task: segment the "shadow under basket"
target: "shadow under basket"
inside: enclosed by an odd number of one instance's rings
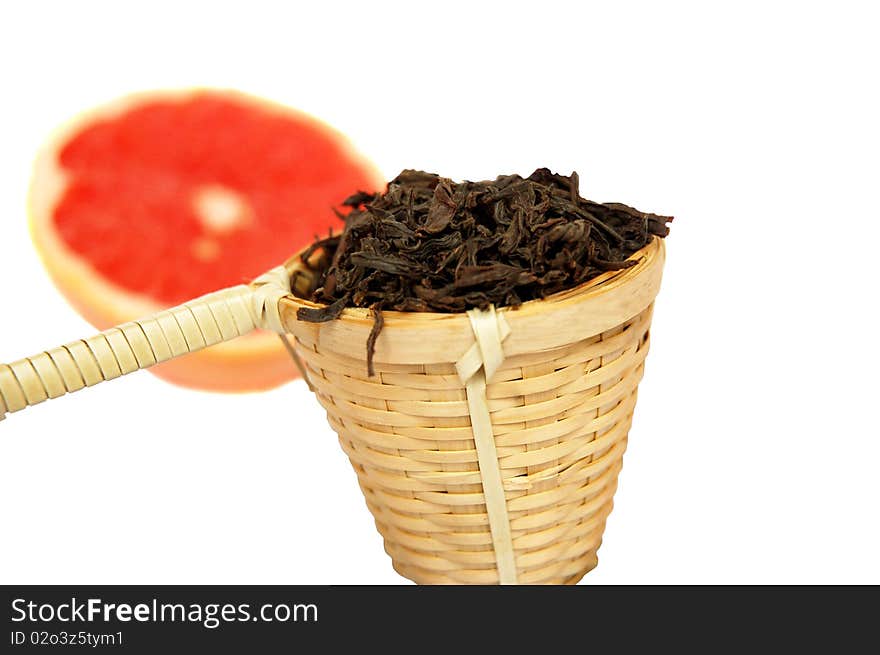
[[[469,354],[485,361],[487,347],[468,314],[384,312],[384,327],[376,343],[373,377],[367,375],[366,342],[374,321],[368,310],[346,309],[340,318],[321,324],[296,320],[297,308],[318,306],[293,296],[280,300],[281,319],[313,389],[354,468],[367,503],[397,572],[421,584],[574,584],[596,565],[605,524],[611,510],[648,347],[653,301],[659,289],[665,251],[662,240],[656,239],[633,256],[636,266],[603,275],[575,289],[511,309],[499,309],[500,358],[488,373],[480,399],[471,398],[461,372]],[[474,411],[485,412],[494,450],[488,458],[475,440]],[[487,503],[488,485],[496,485],[500,504],[494,513]],[[501,559],[509,560],[506,574]]]

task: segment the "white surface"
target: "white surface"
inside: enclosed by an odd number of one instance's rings
[[[24,209],[31,157],[49,131],[78,111],[132,89],[199,84],[238,87],[304,108],[342,129],[391,176],[406,166],[474,179],[546,165],[565,173],[577,169],[586,196],[676,215],[664,285],[657,304],[653,340],[617,499],[591,583],[880,583],[878,368],[876,312],[878,197],[877,21],[865,4],[739,3],[725,11],[703,4],[614,5],[614,9],[585,10],[582,3],[500,3],[400,3],[395,11],[375,1],[344,9],[327,2],[283,10],[252,1],[237,11],[180,2],[171,4],[21,3],[3,11],[3,100],[0,104],[0,249],[0,361],[9,361],[93,332],[51,286],[29,242]],[[344,455],[302,382],[259,395],[229,397],[184,391],[141,373],[10,416],[0,424],[0,583],[398,583]]]

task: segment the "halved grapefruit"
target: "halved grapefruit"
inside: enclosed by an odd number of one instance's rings
[[[28,203],[32,237],[52,279],[72,305],[100,330],[152,313],[217,289],[245,282],[279,264],[338,222],[332,209],[355,190],[375,191],[383,187],[382,175],[337,132],[306,114],[237,92],[216,90],[156,91],[130,96],[89,112],[62,128],[37,157]],[[150,370],[173,383],[209,390],[248,391],[273,387],[298,375],[276,335],[257,333],[156,366]]]

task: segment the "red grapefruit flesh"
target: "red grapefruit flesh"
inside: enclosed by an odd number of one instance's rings
[[[53,280],[72,304],[99,329],[141,317],[217,289],[245,282],[278,265],[338,222],[332,210],[355,189],[375,191],[384,185],[377,169],[353,150],[344,137],[318,121],[296,111],[234,92],[202,90],[182,93],[160,92],[133,96],[86,114],[62,132],[38,158],[31,189],[30,215],[32,236]],[[156,366],[151,370],[169,381],[202,389],[234,391],[266,390],[298,375],[276,335],[257,333]]]

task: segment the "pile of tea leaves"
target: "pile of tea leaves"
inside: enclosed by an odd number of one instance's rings
[[[516,175],[500,176],[492,181],[457,183],[434,174],[407,169],[390,182],[384,194],[356,193],[342,203],[349,208],[342,233],[318,240],[302,255],[305,263],[317,251],[324,251],[323,263],[310,286],[308,299],[325,306],[298,309],[299,320],[321,322],[336,319],[346,307],[370,308],[376,321],[367,346],[368,374],[373,375],[372,359],[376,338],[382,328],[381,310],[428,312],[462,312],[472,308],[514,306],[576,286],[604,272],[636,265],[629,257],[656,237],[668,236],[671,217],[645,213],[619,203],[596,203],[580,197],[577,172],[565,177],[542,167],[526,178]]]

